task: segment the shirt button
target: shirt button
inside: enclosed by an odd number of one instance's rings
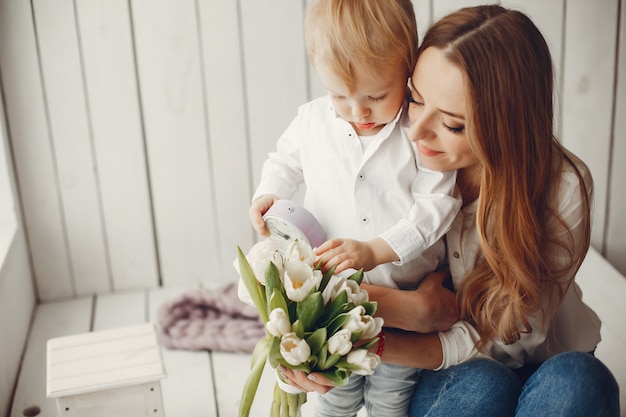
[[[364,216],[361,217],[361,222],[365,224],[367,224],[369,221],[368,217]]]
[[[359,173],[358,177],[360,180],[364,180],[365,178],[365,177],[364,173]]]
[[[459,253],[455,251],[453,254],[453,257],[457,259],[460,258],[460,254]]]

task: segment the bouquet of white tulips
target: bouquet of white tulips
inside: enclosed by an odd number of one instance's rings
[[[381,359],[375,354],[368,351],[369,347],[377,343],[383,324],[382,318],[373,318],[378,304],[369,301],[367,292],[359,287],[364,273],[360,270],[347,278],[332,274],[334,269],[323,274],[318,266],[314,265],[315,255],[311,247],[307,244],[297,241],[291,244],[285,253],[281,253],[272,238],[254,245],[246,257],[238,247],[238,268],[242,281],[266,328],[266,337],[259,341],[252,356],[251,372],[243,390],[239,413],[240,417],[248,417],[266,361],[274,368],[280,365],[295,370],[320,373],[337,385],[346,384],[351,372],[363,375],[371,375]],[[270,413],[271,417],[296,417],[300,415],[300,408],[306,401],[306,394],[290,388],[277,373],[277,383]]]

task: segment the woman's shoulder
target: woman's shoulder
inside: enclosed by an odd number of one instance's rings
[[[591,200],[593,191],[593,182],[591,172],[585,163],[575,155],[570,152],[565,150],[556,163],[557,170],[556,175],[558,176],[557,189],[553,195],[552,203],[558,206],[558,212],[562,214],[569,213],[576,210],[581,204],[586,193],[587,199]]]

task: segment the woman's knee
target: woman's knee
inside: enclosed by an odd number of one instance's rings
[[[519,415],[532,415],[539,410],[547,411],[552,407],[556,415],[581,416],[591,415],[608,416],[619,416],[619,390],[617,382],[608,368],[599,360],[590,354],[578,352],[568,352],[556,356],[543,363],[539,368],[528,380],[524,386],[519,400],[518,411]]]
[[[411,416],[446,416],[453,415],[462,416],[467,415],[496,416],[501,417],[513,414],[518,397],[521,391],[521,383],[513,372],[495,361],[482,359],[477,359],[440,371],[424,371],[420,375],[411,406]]]

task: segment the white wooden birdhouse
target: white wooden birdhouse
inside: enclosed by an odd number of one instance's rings
[[[133,326],[49,339],[47,346],[47,397],[56,398],[59,417],[82,417],[139,416],[164,417],[160,380],[166,376],[154,324],[142,324]]]

